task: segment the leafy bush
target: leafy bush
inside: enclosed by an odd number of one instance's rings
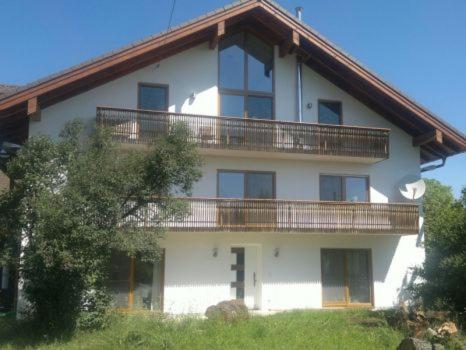
[[[425,307],[440,310],[449,310],[455,312],[461,321],[465,323],[466,299],[466,290],[465,286],[466,276],[466,187],[462,192],[462,197],[458,200],[454,199],[450,187],[446,186],[435,180],[427,180],[427,189],[424,199],[425,221],[425,239],[426,259],[422,268],[417,271],[424,281],[413,287],[416,296],[421,298]]]
[[[186,208],[170,194],[175,187],[182,193],[189,194],[192,184],[202,176],[199,169],[201,161],[194,144],[189,141],[189,130],[185,124],[175,124],[171,129],[168,136],[157,141],[148,152],[122,152],[115,147],[104,130],[96,129],[90,137],[84,137],[82,124],[76,121],[67,125],[57,140],[44,136],[30,138],[15,157],[8,163],[5,171],[14,184],[12,190],[0,195],[0,234],[1,262],[10,263],[18,269],[24,282],[23,289],[29,304],[29,315],[49,333],[73,332],[77,324],[89,329],[102,324],[109,300],[106,282],[111,254],[116,251],[147,261],[157,261],[160,251],[157,242],[163,231],[159,223],[168,217],[186,215]],[[148,210],[151,202],[156,204],[157,211],[152,210],[154,226],[149,230],[140,231],[132,220]],[[19,242],[23,242],[21,260],[17,254]]]

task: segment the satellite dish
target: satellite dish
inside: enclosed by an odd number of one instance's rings
[[[424,180],[418,176],[414,175],[407,175],[400,181],[399,190],[402,195],[406,198],[412,200],[418,199],[422,197],[425,193],[426,187]]]

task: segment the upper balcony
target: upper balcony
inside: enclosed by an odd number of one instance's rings
[[[199,145],[202,154],[219,155],[228,155],[246,157],[336,160],[366,163],[373,163],[389,158],[389,129],[279,121],[198,115],[158,111],[141,110],[105,107],[97,107],[97,120],[100,125],[110,128],[114,141],[118,142],[130,147],[137,145],[149,145],[158,137],[166,134],[171,124],[179,121],[187,123],[191,130],[193,141]]]

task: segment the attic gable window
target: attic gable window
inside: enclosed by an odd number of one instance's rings
[[[140,83],[138,86],[138,108],[146,110],[161,110],[165,111],[168,110],[168,86],[163,85]]]
[[[341,102],[337,101],[333,101],[319,100],[318,103],[318,122],[325,124],[342,125],[342,107]]]
[[[219,47],[219,85],[221,97],[220,98],[220,112],[221,116],[226,116],[267,119],[273,119],[273,47],[265,43],[250,33],[242,32],[227,37],[220,42]]]

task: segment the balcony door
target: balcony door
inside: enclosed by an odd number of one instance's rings
[[[154,310],[163,311],[164,270],[164,258],[165,254],[163,253],[159,261],[154,263],[146,263],[134,258],[130,258],[121,254],[114,254],[111,262],[108,286],[113,300],[113,306],[118,309],[129,310]]]
[[[321,249],[321,256],[322,282],[322,298],[324,307],[353,306],[370,306],[373,302],[372,300],[373,288],[370,250],[364,249]]]
[[[274,201],[260,201],[254,202],[244,201],[240,199],[275,199],[275,173],[270,172],[219,170],[217,178],[218,184],[218,197],[232,199],[229,201],[220,201],[218,208],[218,220],[220,226],[239,230],[246,227],[250,230],[252,228],[263,230],[275,228],[276,224],[276,207]]]
[[[165,113],[156,113],[157,110],[163,112],[168,111],[168,85],[153,84],[145,83],[138,83],[138,109],[151,112],[138,113],[136,127],[138,140],[150,143],[159,137],[163,137],[167,134],[169,126],[169,116]]]

